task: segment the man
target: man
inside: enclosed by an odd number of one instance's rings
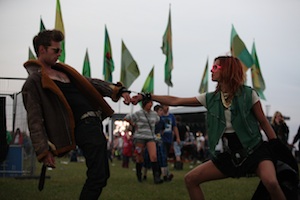
[[[55,168],[55,161],[54,156],[61,156],[74,149],[77,144],[82,151],[86,161],[87,169],[87,178],[80,195],[80,199],[87,199],[91,200],[98,199],[110,176],[107,155],[107,150],[106,139],[102,129],[102,120],[113,114],[113,111],[103,97],[105,96],[109,97],[114,101],[118,101],[121,96],[124,98],[124,103],[129,105],[130,101],[129,91],[122,87],[122,83],[114,84],[97,79],[86,78],[79,74],[74,68],[62,63],[56,63],[61,53],[61,42],[64,38],[63,32],[56,30],[45,30],[34,37],[33,42],[34,47],[38,60],[28,60],[24,65],[29,75],[22,89],[23,99],[24,105],[27,111],[28,124],[32,143],[39,161],[44,163],[44,166]]]
[[[174,148],[175,158],[176,160],[174,165],[174,169],[178,170],[182,170],[183,168],[183,162],[181,160],[182,151],[182,147],[184,146],[185,139],[186,137],[187,129],[185,125],[183,125],[182,121],[181,116],[177,115],[176,118],[176,125],[177,127],[180,140],[180,142],[179,144],[176,140],[176,138],[174,138],[174,142],[173,146]]]
[[[161,117],[162,121],[164,121],[165,125],[165,129],[162,135],[162,139],[164,147],[164,151],[167,159],[173,142],[174,135],[175,135],[177,144],[178,143],[180,143],[179,135],[178,130],[176,124],[175,116],[173,114],[169,113],[169,106],[167,105],[161,105],[163,109],[163,114]],[[165,181],[171,181],[173,177],[173,175],[171,174],[169,174],[168,166],[164,168],[162,172],[164,180]]]

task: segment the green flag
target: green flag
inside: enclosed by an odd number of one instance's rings
[[[29,46],[29,54],[28,59],[30,60],[31,59],[35,59],[36,61],[36,58],[31,49],[30,48]]]
[[[103,72],[104,80],[107,81],[112,82],[112,73],[114,70],[114,62],[112,58],[112,51],[109,37],[108,32],[106,26],[105,27],[105,36],[104,55]]]
[[[261,99],[266,100],[265,95],[264,97],[263,91],[264,91],[266,87],[265,88],[265,84],[260,68],[259,61],[257,55],[255,44],[256,43],[253,43],[252,50],[252,59],[253,57],[254,64],[251,69],[251,74],[253,87],[257,92],[259,95]]]
[[[42,18],[40,18],[40,32],[44,31],[46,29],[44,24]]]
[[[142,89],[142,92],[147,93],[154,93],[154,66],[153,66],[147,78],[146,79]]]
[[[135,61],[129,51],[126,47],[122,39],[122,50],[121,67],[121,71],[120,80],[124,85],[125,87],[129,88],[134,81],[140,74],[139,69],[136,62]]]
[[[204,70],[204,72],[202,76],[201,84],[199,90],[200,95],[201,93],[208,92],[208,60],[207,58],[206,66]]]
[[[173,69],[173,63],[172,44],[172,40],[171,21],[171,8],[169,11],[168,24],[165,32],[163,38],[163,43],[161,48],[163,53],[164,54],[166,55],[165,68],[165,83],[169,86],[173,87],[173,82],[172,84],[171,77],[172,79],[171,73]]]
[[[55,25],[55,29],[60,30],[64,35],[65,36],[64,26],[63,22],[61,9],[60,2],[61,1],[57,0],[56,9],[56,16]],[[65,55],[66,57],[65,50],[65,39],[64,39],[61,44],[62,51],[60,57],[59,56],[59,61],[64,63],[65,61]]]
[[[88,54],[88,50],[86,50],[85,58],[84,61],[83,66],[82,75],[87,77],[91,77],[91,72],[89,58]]]
[[[248,50],[247,49],[244,43],[240,38],[237,33],[233,25],[232,24],[231,39],[231,43],[230,41],[231,49],[230,47],[232,56],[239,58],[243,65],[244,69],[244,71],[246,71],[250,68],[252,67],[253,63],[252,57]]]

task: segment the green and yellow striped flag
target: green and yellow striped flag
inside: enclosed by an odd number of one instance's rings
[[[46,29],[44,24],[42,18],[40,18],[40,32],[44,31]]]
[[[29,46],[29,52],[28,57],[29,61],[31,59],[36,59],[36,58],[30,47]],[[42,18],[40,18],[40,32],[44,31],[46,29],[44,24]]]
[[[171,20],[171,7],[169,10],[168,24],[165,32],[163,38],[163,43],[161,48],[163,52],[166,56],[165,67],[165,83],[169,86],[173,87],[173,85],[172,80],[171,82],[172,77],[171,73],[174,67],[173,64],[172,44],[172,39]]]
[[[232,24],[231,39],[231,43],[230,41],[231,48],[230,46],[231,54],[232,56],[236,57],[241,61],[244,68],[244,71],[246,71],[250,68],[251,68],[253,64],[253,60],[251,55],[247,49],[244,43],[240,38],[237,33],[233,25]]]
[[[140,74],[140,72],[137,64],[133,58],[131,54],[127,48],[122,39],[122,50],[121,67],[121,71],[120,80],[124,85],[125,87],[129,88],[131,85],[136,79]]]
[[[154,66],[153,66],[149,74],[146,79],[141,92],[148,93],[154,93]]]
[[[251,69],[252,84],[254,89],[256,90],[259,95],[260,98],[264,100],[266,100],[265,96],[263,92],[265,89],[266,88],[264,80],[261,72],[258,58],[256,50],[255,43],[253,43],[252,50],[252,56],[254,63],[254,64]]]
[[[91,71],[89,58],[88,54],[88,50],[87,48],[86,52],[83,65],[82,75],[86,77],[91,77]]]
[[[29,48],[29,53],[28,58],[29,60],[33,59],[36,60],[36,58],[32,51],[30,47]]]
[[[55,25],[55,29],[60,30],[64,35],[65,36],[64,24],[63,23],[62,14],[61,9],[60,2],[61,1],[57,0],[56,9],[56,16]],[[65,39],[61,42],[61,46],[62,50],[61,54],[59,58],[59,61],[64,63],[65,61],[66,54],[65,51]]]
[[[208,91],[208,57],[207,59],[206,66],[204,70],[204,72],[202,76],[201,84],[199,90],[199,92],[200,94]]]
[[[109,37],[108,32],[106,26],[105,27],[105,34],[104,55],[103,72],[104,80],[107,81],[112,82],[112,73],[114,70],[114,62],[112,56],[112,51]]]

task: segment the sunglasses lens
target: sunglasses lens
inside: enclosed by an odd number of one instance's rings
[[[62,49],[60,48],[56,48],[52,47],[50,48],[54,51],[53,52],[57,54],[58,53],[62,52]]]
[[[217,65],[213,65],[212,67],[212,71],[215,72],[217,69],[221,69],[221,66]]]

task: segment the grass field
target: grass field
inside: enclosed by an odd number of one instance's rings
[[[30,179],[0,178],[0,200],[27,200],[31,199],[54,200],[73,200],[78,199],[82,186],[85,180],[85,176],[86,168],[84,162],[70,163],[67,159],[61,158],[57,160],[57,168],[53,170],[47,170],[47,176],[50,176],[46,180],[44,190],[40,192],[37,187],[38,185],[38,179]],[[100,199],[109,200],[184,200],[188,200],[188,194],[184,184],[183,177],[190,169],[189,163],[185,163],[182,171],[175,170],[170,166],[171,171],[174,175],[174,179],[170,182],[157,185],[153,184],[152,172],[148,171],[148,179],[140,184],[136,179],[134,168],[134,163],[130,163],[128,170],[121,167],[121,161],[114,160],[114,165],[110,164],[111,174],[108,184],[103,191]],[[203,184],[203,188],[207,200],[249,200],[251,197],[259,181],[257,177],[249,177],[251,178],[231,179],[231,178],[223,180],[210,182]],[[38,162],[36,176],[39,174],[41,166]]]

